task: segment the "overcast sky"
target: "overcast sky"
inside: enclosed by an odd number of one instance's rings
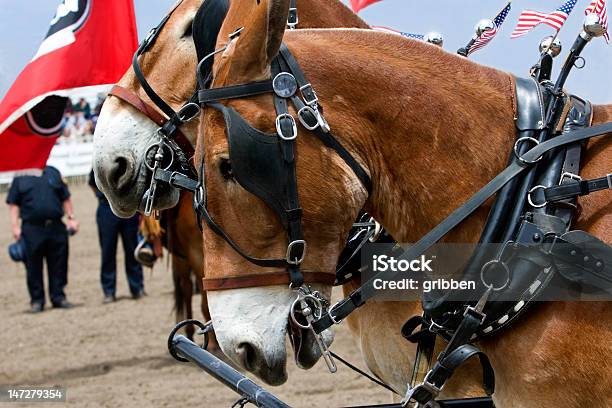
[[[465,45],[472,35],[475,22],[481,18],[492,18],[506,3],[502,0],[438,0],[434,2],[429,0],[384,0],[365,9],[360,13],[371,25],[382,25],[413,33],[440,32],[445,36],[445,49],[452,52]],[[46,32],[60,0],[0,0],[0,98],[4,95],[20,71],[33,56]],[[553,29],[546,26],[540,26],[524,37],[514,40],[509,38],[521,11],[527,8],[550,13],[565,0],[514,0],[512,10],[500,32],[490,45],[472,55],[473,60],[524,76],[538,57],[537,47],[541,38],[553,33]],[[607,45],[602,37],[591,42],[583,53],[587,63],[583,70],[573,72],[567,86],[571,91],[596,103],[612,103],[612,45]],[[141,38],[159,21],[175,0],[135,0],[138,29]],[[579,0],[560,35],[565,51],[556,61],[558,67],[577,35],[583,19],[583,12],[591,0]]]

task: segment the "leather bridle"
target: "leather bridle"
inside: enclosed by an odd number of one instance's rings
[[[135,93],[117,84],[108,94],[121,100],[146,116],[160,127],[157,132],[159,140],[150,146],[146,153],[147,167],[152,171],[151,184],[144,197],[146,201],[144,213],[149,216],[154,201],[157,181],[194,193],[194,207],[199,219],[203,217],[209,227],[242,256],[250,262],[261,267],[286,268],[286,271],[277,271],[258,274],[219,278],[206,278],[203,285],[205,290],[217,290],[290,284],[294,289],[309,283],[318,283],[326,285],[341,284],[355,277],[357,272],[344,271],[335,274],[319,272],[301,271],[300,266],[306,253],[306,244],[302,237],[301,218],[293,157],[287,163],[287,171],[293,178],[289,183],[292,193],[286,197],[291,210],[280,216],[287,230],[290,239],[285,257],[276,259],[260,259],[247,255],[214,221],[206,209],[203,166],[198,181],[192,161],[195,148],[179,128],[200,114],[199,103],[227,109],[214,103],[218,100],[244,97],[274,92],[273,81],[269,80],[250,84],[222,88],[208,89],[211,82],[210,72],[203,72],[204,62],[222,50],[216,51],[203,58],[198,65],[198,82],[195,92],[183,106],[177,111],[170,107],[148,82],[140,65],[139,58],[150,49],[176,9],[182,4],[181,0],[170,11],[148,34],[136,51],[132,60],[132,67],[139,83],[154,106]],[[306,80],[299,66],[289,51],[284,46],[275,69],[277,76],[281,71],[292,74],[299,85],[303,101],[294,94],[289,98],[296,108],[301,124],[316,135],[328,147],[332,148],[345,160],[358,176],[369,192],[372,184],[367,174],[358,163],[329,132],[329,128],[318,108],[318,99],[312,87]],[[279,113],[278,128],[283,133],[291,136],[282,138],[285,152],[294,157],[293,134],[296,123],[287,110],[287,99],[275,95],[275,106]],[[355,234],[365,237],[359,247],[371,236],[375,226],[374,222],[362,222],[354,225]],[[296,0],[291,0],[287,24],[289,29],[294,29],[298,22]],[[173,159],[178,156],[179,168],[161,165],[163,158],[169,151]],[[230,40],[240,35],[240,29],[228,36]],[[149,163],[149,154],[153,150],[154,163]],[[359,252],[355,249],[347,259],[351,259]]]
[[[198,104],[198,87],[177,112],[154,90],[147,80],[140,65],[139,58],[151,48],[164,27],[178,7],[182,4],[184,0],[179,0],[157,26],[151,29],[134,54],[132,61],[132,67],[140,85],[155,107],[144,100],[134,92],[115,84],[108,95],[118,98],[147,117],[160,127],[157,131],[159,141],[151,145],[145,152],[145,161],[152,172],[150,186],[143,197],[145,201],[144,210],[145,215],[150,215],[153,207],[157,182],[163,182],[175,187],[194,192],[196,185],[196,172],[192,162],[195,153],[194,146],[180,129],[182,125],[196,118],[200,112],[200,108]],[[289,29],[295,29],[299,21],[296,6],[297,0],[291,0],[287,25]],[[211,74],[208,73],[202,89],[207,87],[211,80]],[[164,158],[169,152],[171,157],[170,164],[163,165]]]
[[[208,213],[204,154],[200,162],[199,181],[193,200],[200,226],[202,217],[210,229],[220,237],[245,260],[260,267],[285,267],[284,271],[264,272],[257,274],[217,278],[203,277],[203,289],[207,291],[288,284],[297,296],[291,306],[289,324],[294,348],[298,350],[301,336],[296,334],[304,330],[310,330],[329,370],[333,373],[337,368],[321,334],[314,331],[313,324],[327,313],[328,302],[321,293],[312,289],[309,284],[316,283],[330,286],[336,282],[336,273],[308,272],[301,269],[307,248],[303,233],[302,212],[299,201],[296,162],[298,129],[296,119],[289,113],[289,103],[293,104],[300,123],[327,147],[333,149],[355,174],[370,195],[372,184],[369,174],[330,132],[329,126],[321,113],[317,95],[288,48],[282,43],[278,54],[271,64],[272,77],[267,80],[238,85],[207,89],[203,87],[205,78],[199,67],[216,54],[223,51],[227,45],[209,55],[200,62],[197,75],[201,90],[197,93],[201,107],[211,107],[222,113],[225,123],[233,179],[245,189],[260,199],[276,213],[286,232],[288,245],[284,258],[257,258],[246,253]],[[220,100],[243,98],[272,93],[276,114],[275,127],[277,133],[267,134],[254,128],[233,108],[220,104]],[[230,36],[230,40],[241,34],[239,30]]]
[[[197,214],[202,216],[209,227],[247,261],[261,267],[285,267],[287,272],[276,271],[252,275],[217,278],[204,278],[204,290],[233,289],[243,287],[289,284],[292,288],[297,289],[308,283],[334,284],[336,274],[302,271],[300,267],[304,260],[307,248],[302,226],[302,210],[299,204],[296,169],[297,122],[289,112],[288,106],[291,102],[297,111],[300,123],[327,146],[335,151],[355,173],[367,191],[371,191],[371,181],[367,172],[359,163],[337,140],[330,132],[327,123],[320,112],[317,95],[288,49],[283,44],[278,55],[272,63],[272,79],[245,84],[207,89],[202,89],[204,75],[198,69],[198,79],[201,89],[198,93],[199,103],[204,107],[211,107],[222,113],[226,123],[233,177],[240,185],[263,201],[276,213],[287,233],[288,245],[284,258],[262,259],[249,255],[214,221],[207,208],[204,167],[204,160],[200,164],[199,185],[194,198]],[[276,113],[276,134],[265,134],[252,127],[233,108],[220,104],[219,100],[245,98],[268,93],[273,93]],[[225,48],[225,46],[207,57],[211,57]],[[256,146],[252,146],[254,139],[261,142]],[[231,38],[240,35],[238,30]],[[276,179],[270,174],[278,174]]]
[[[195,178],[195,169],[191,161],[194,155],[194,148],[192,144],[180,129],[182,125],[196,118],[200,114],[200,109],[197,103],[197,89],[177,112],[160,97],[147,80],[140,65],[139,58],[149,50],[174,12],[184,1],[179,0],[157,26],[151,29],[134,54],[132,61],[132,67],[139,83],[148,97],[157,108],[148,103],[135,93],[119,85],[115,85],[109,92],[109,96],[114,96],[138,111],[160,126],[156,133],[159,139],[152,144],[145,152],[145,160],[148,168],[152,171],[151,184],[144,197],[146,203],[144,211],[145,215],[151,215],[158,178],[158,170],[166,181],[171,181],[176,177],[180,179],[180,187],[186,188],[195,185],[188,180]],[[170,153],[171,158],[169,164],[163,165],[164,156]],[[153,156],[149,153],[153,151]]]
[[[259,274],[204,280],[205,290],[218,290],[270,285],[289,284],[296,288],[308,283],[334,284],[337,276],[329,273],[301,271],[299,267],[305,256],[306,248],[301,226],[301,210],[297,196],[297,182],[295,178],[295,164],[292,158],[287,169],[294,175],[291,183],[293,193],[286,196],[291,209],[281,217],[291,239],[284,258],[272,259],[261,259],[247,255],[213,220],[206,210],[202,168],[199,185],[195,180],[195,170],[190,160],[194,154],[193,146],[181,131],[180,126],[197,117],[201,111],[198,103],[225,109],[213,102],[223,99],[243,97],[273,91],[272,80],[222,89],[207,89],[210,82],[210,73],[202,70],[203,63],[218,52],[213,52],[198,64],[198,85],[195,92],[177,112],[160,97],[147,80],[140,65],[139,58],[148,51],[173,13],[182,4],[180,0],[150,33],[139,46],[133,57],[132,66],[136,77],[143,90],[156,108],[131,91],[116,84],[109,94],[118,98],[146,116],[160,127],[157,132],[160,140],[147,149],[145,160],[152,174],[150,187],[145,194],[145,215],[151,214],[157,181],[194,192],[194,203],[198,216],[202,215],[211,229],[229,243],[231,247],[251,263],[263,267],[285,267],[287,271],[278,271]],[[301,78],[300,85],[306,85],[302,90],[307,102],[300,105],[300,121],[311,120],[310,128],[327,125],[316,108],[317,98],[310,84],[306,84],[300,71]],[[359,168],[358,173],[370,184],[367,174],[338,142],[332,136],[320,135],[325,144],[337,150],[352,167]],[[289,114],[285,102],[284,113],[278,124],[287,134],[292,133],[296,123]],[[161,165],[164,155],[168,150],[180,165],[179,171]],[[298,24],[296,1],[292,0],[287,24],[291,30]],[[241,34],[238,30],[230,35],[230,40]],[[152,164],[149,157],[151,149],[155,153]],[[285,140],[287,146],[292,145],[294,140]],[[282,107],[284,103],[277,98],[277,102]]]

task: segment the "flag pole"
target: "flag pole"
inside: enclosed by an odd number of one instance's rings
[[[557,30],[556,30],[555,34],[550,42],[546,48],[546,49],[541,52],[541,56],[547,54],[554,42],[557,38],[559,34],[560,30],[561,29]]]
[[[476,33],[472,37],[465,47],[459,48],[456,53],[462,56],[467,57],[470,49],[479,38],[481,37],[485,30],[478,30],[483,27],[484,22],[493,22],[493,20],[481,19],[476,25],[475,29]],[[496,13],[494,19],[513,2],[510,0]],[[480,34],[477,32],[481,31]]]
[[[582,30],[578,35],[566,59],[553,88],[552,92],[554,99],[550,105],[546,117],[546,126],[547,128],[553,123],[562,107],[563,92],[563,88],[571,70],[575,65],[576,61],[581,58],[580,54],[585,47],[592,39],[603,35],[602,27],[598,17],[590,14],[585,18]]]

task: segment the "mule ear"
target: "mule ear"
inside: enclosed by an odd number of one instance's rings
[[[228,74],[231,81],[237,83],[263,79],[269,76],[271,63],[278,53],[286,27],[288,17],[290,0],[232,0],[226,23],[236,24],[231,15],[235,12],[244,16],[240,24],[245,28],[236,42],[232,55]],[[245,2],[250,3],[251,7],[246,7],[252,11],[245,16]],[[232,30],[238,27],[234,26]]]

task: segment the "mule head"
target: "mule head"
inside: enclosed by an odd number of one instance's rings
[[[275,127],[276,114],[272,94],[223,102],[239,114],[248,126],[266,133],[229,135],[224,116],[212,107],[204,110],[196,162],[203,160],[204,180],[208,212],[217,225],[246,253],[257,258],[284,258],[288,247],[287,233],[278,210],[245,187],[245,180],[252,176],[268,186],[283,185],[288,174],[261,172],[267,161],[279,160],[280,148],[269,150],[269,145],[278,143]],[[300,367],[309,368],[319,359],[320,353],[309,330],[296,333],[289,319],[291,306],[297,295],[287,284],[270,284],[270,274],[286,273],[285,269],[257,266],[240,256],[226,240],[208,228],[204,228],[205,281],[248,276],[251,283],[247,287],[208,291],[209,306],[219,344],[225,354],[241,366],[257,375],[269,384],[282,384],[286,379],[286,335],[292,329],[296,360]],[[298,132],[296,151],[297,184],[307,250],[300,270],[306,272],[320,272],[333,277],[338,257],[352,223],[366,199],[365,190],[355,175],[342,159],[302,127]],[[244,29],[215,60],[213,88],[246,83],[270,78],[272,61],[279,51],[288,15],[289,0],[261,0],[249,19],[243,22]],[[332,285],[312,283],[312,287],[329,299]],[[249,144],[230,151],[229,138],[235,136]],[[331,343],[332,333],[325,333],[325,342]],[[236,156],[239,149],[244,155]]]
[[[196,88],[195,71],[198,58],[214,49],[218,31],[229,6],[227,0],[182,0],[172,11],[155,40],[138,59],[146,80],[163,101],[176,111],[192,96]],[[159,140],[157,133],[159,126],[143,113],[116,97],[110,95],[105,102],[95,130],[93,167],[98,185],[109,200],[114,211],[121,216],[132,216],[141,206],[141,199],[149,183],[151,173],[144,164],[147,149]],[[140,98],[154,109],[159,111],[143,90],[131,67],[118,84]],[[179,198],[179,191],[166,185],[159,185],[153,208],[160,209],[174,206]],[[195,145],[198,123],[198,118],[182,126],[181,132]]]

